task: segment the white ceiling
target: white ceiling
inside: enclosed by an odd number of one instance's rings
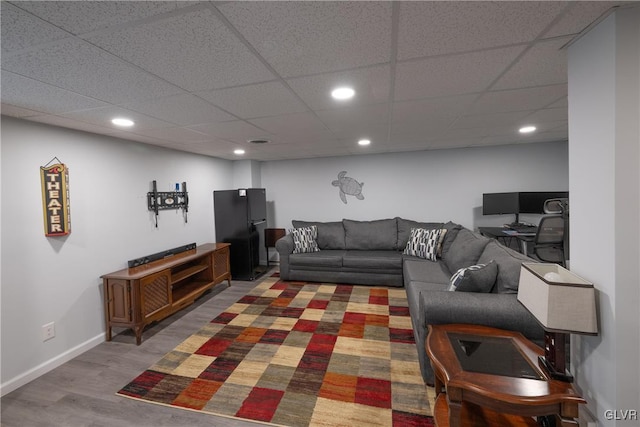
[[[59,2],[55,1],[1,1],[2,58],[1,95],[3,115],[228,159],[237,159],[232,150],[245,148],[244,158],[262,161],[550,141],[567,141],[568,134],[566,46],[624,2],[593,1],[435,2],[288,2],[108,1]],[[357,96],[348,102],[336,102],[329,93],[337,85],[352,85]],[[134,127],[122,131],[109,122],[114,116],[128,116],[136,122]],[[517,132],[523,124],[536,124],[538,131],[525,137]],[[367,137],[372,144],[361,148],[356,140]],[[268,144],[250,144],[248,139],[269,139]]]

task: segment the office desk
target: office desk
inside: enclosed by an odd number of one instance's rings
[[[518,245],[518,250],[527,256],[529,252],[528,244],[534,241],[536,233],[535,231],[525,233],[521,233],[504,227],[479,227],[478,229],[481,234],[487,237],[496,239],[510,248],[514,238]]]

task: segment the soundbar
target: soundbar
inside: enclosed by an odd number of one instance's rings
[[[137,267],[158,260],[162,259],[184,252],[195,249],[196,247],[196,243],[191,243],[186,245],[185,245],[171,249],[128,261],[128,267],[131,268]]]

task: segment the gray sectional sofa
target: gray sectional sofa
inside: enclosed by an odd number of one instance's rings
[[[276,246],[280,259],[280,275],[283,280],[293,280],[392,286],[405,286],[422,374],[426,384],[433,384],[433,372],[424,347],[428,324],[471,323],[518,331],[538,344],[543,342],[544,331],[535,319],[516,299],[521,263],[535,261],[530,258],[454,223],[418,222],[401,218],[371,221],[345,220],[333,222],[292,221],[295,229],[316,226],[317,252],[294,253],[295,243],[291,233],[278,240]],[[447,230],[440,242],[437,259],[433,261],[402,253],[414,228]],[[483,291],[479,292],[448,291],[452,277],[458,270],[478,264],[488,266],[482,270]],[[471,278],[474,273],[466,273]]]

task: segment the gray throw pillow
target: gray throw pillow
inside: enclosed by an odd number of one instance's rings
[[[292,223],[294,228],[299,228],[308,227],[314,225],[317,227],[317,241],[319,249],[324,250],[330,249],[341,250],[345,250],[345,233],[342,221],[336,222],[311,222],[307,221],[293,220]]]
[[[498,271],[497,265],[493,260],[486,264],[481,264],[459,269],[451,278],[448,290],[450,291],[471,292],[490,293],[495,284]]]

